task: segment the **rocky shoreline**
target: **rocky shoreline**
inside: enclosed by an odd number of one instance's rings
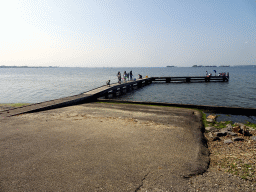
[[[207,125],[204,134],[208,142],[208,148],[210,152],[210,163],[209,168],[206,172],[201,175],[194,176],[189,180],[189,184],[191,189],[190,191],[255,191],[256,187],[256,129],[252,127],[245,125],[241,123],[237,123],[231,124],[231,122],[216,122],[216,116],[211,115],[206,118]]]

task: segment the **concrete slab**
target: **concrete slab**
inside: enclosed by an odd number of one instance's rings
[[[204,172],[209,164],[208,151],[203,141],[201,116],[199,112],[193,110],[177,108],[122,104],[89,103],[85,104],[7,118],[0,121],[0,151],[1,172],[0,179],[0,191],[147,191],[183,191],[187,189],[187,177]]]

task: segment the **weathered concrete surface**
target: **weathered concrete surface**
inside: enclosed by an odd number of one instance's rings
[[[196,111],[186,109],[137,105],[91,103],[81,105],[7,118],[0,121],[0,164],[0,191],[147,191],[185,191],[187,187],[187,176],[200,173],[206,170],[209,161],[207,148],[203,144],[201,115]]]

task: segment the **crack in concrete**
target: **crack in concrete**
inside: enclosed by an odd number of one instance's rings
[[[138,192],[141,188],[143,185],[144,180],[145,180],[149,173],[149,172],[142,178],[141,183],[135,190],[135,192]]]

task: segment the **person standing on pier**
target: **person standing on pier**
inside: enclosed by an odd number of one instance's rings
[[[118,83],[121,84],[121,75],[120,70],[117,75],[118,79]]]
[[[124,72],[123,77],[124,78],[124,82],[126,82],[127,75],[125,70]]]
[[[130,80],[132,80],[132,75],[133,77],[132,71],[130,71]]]

